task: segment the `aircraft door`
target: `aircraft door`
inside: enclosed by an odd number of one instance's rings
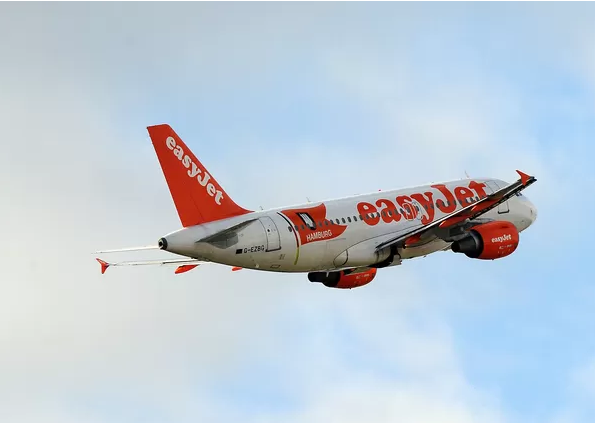
[[[276,225],[271,217],[267,216],[262,216],[259,220],[263,226],[266,234],[267,240],[267,252],[279,250],[280,248],[280,236]]]
[[[508,213],[509,211],[509,206],[507,201],[506,201],[498,205],[498,212],[499,214]],[[497,182],[493,181],[487,181],[486,183],[488,187],[493,191],[491,192],[495,192],[500,189],[500,188]]]

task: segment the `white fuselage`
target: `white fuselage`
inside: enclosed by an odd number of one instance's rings
[[[238,267],[279,272],[307,272],[368,265],[373,263],[372,253],[376,245],[393,237],[429,223],[482,198],[507,185],[504,181],[490,179],[468,179],[415,187],[386,191],[315,203],[308,203],[295,206],[255,212],[178,230],[164,237],[167,243],[167,251],[185,256]],[[497,220],[510,222],[521,232],[530,226],[536,218],[536,209],[526,197],[519,195],[512,198],[481,216],[481,220]],[[401,259],[418,257],[449,248],[451,243],[435,238],[429,242],[397,250]],[[248,223],[235,230],[219,233],[244,222]],[[215,239],[201,241],[217,233]]]

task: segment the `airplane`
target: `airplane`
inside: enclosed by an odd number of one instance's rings
[[[184,273],[204,264],[230,265],[233,271],[244,269],[275,272],[306,272],[309,281],[321,283],[328,288],[350,289],[366,285],[374,279],[379,269],[399,265],[406,260],[442,251],[464,254],[471,259],[492,260],[503,258],[513,253],[519,245],[519,234],[533,224],[537,216],[536,206],[521,192],[537,180],[518,170],[519,179],[510,184],[494,178],[471,178],[359,195],[319,202],[255,211],[237,205],[177,134],[167,123],[147,127],[147,129],[183,228],[161,237],[156,245],[101,251],[96,253],[110,253],[158,249],[184,257],[164,260],[110,262],[97,258],[103,275],[110,266],[163,265],[177,265],[176,274]]]

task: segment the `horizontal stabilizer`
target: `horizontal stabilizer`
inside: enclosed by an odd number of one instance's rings
[[[129,266],[150,265],[177,265],[175,272],[175,274],[179,274],[184,273],[204,264],[210,264],[211,262],[190,258],[184,259],[156,260],[142,261],[127,261],[110,263],[98,258],[96,258],[101,267],[101,273],[104,274],[109,267]],[[242,270],[242,267],[232,267],[232,271]]]
[[[115,253],[120,252],[140,251],[147,250],[152,250],[159,249],[159,246],[155,245],[153,246],[149,246],[133,247],[127,248],[117,249],[98,251],[94,252],[93,254]]]
[[[130,266],[149,265],[177,265],[180,267],[185,267],[181,265],[195,265],[192,268],[196,267],[207,262],[195,259],[184,259],[162,260],[138,261],[129,261],[109,263],[96,257],[96,260],[100,263],[101,267],[101,273],[104,274],[108,267]]]

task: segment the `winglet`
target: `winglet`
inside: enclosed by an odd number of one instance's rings
[[[526,185],[527,183],[531,178],[532,177],[518,170],[515,171],[520,175],[522,185]]]
[[[110,264],[98,258],[95,259],[100,263],[101,267],[101,273],[104,274],[107,269],[110,265]]]
[[[241,267],[234,267],[233,266],[232,271],[236,271],[244,269]]]

